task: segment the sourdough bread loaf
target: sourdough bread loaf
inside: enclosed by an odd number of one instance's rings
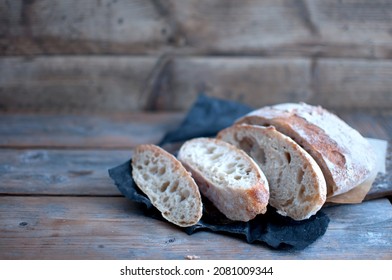
[[[196,224],[200,219],[202,215],[202,205],[201,196],[197,185],[189,173],[175,157],[159,147],[154,145],[147,144],[136,147],[132,160],[132,172],[133,178],[138,187],[145,193],[155,207],[161,212],[163,217],[169,221],[181,227],[186,227]]]
[[[365,138],[358,132],[332,113],[322,108],[302,103],[285,103],[261,108],[252,112],[236,121],[237,124],[250,124],[266,126],[270,125],[275,126],[277,130],[291,138],[306,150],[315,160],[320,167],[323,173],[327,183],[327,197],[331,197],[346,192],[362,183],[370,174],[375,165],[375,158],[372,148]]]
[[[324,205],[326,198],[326,183],[324,177],[320,168],[313,158],[302,148],[290,138],[279,132],[272,126],[267,127],[252,125],[235,125],[219,132],[217,138],[225,141],[243,150],[254,159],[264,173],[269,183],[270,195],[269,204],[275,208],[280,215],[288,216],[295,220],[301,220],[306,219],[315,214]]]
[[[237,221],[249,221],[259,214],[265,213],[269,198],[269,189],[267,180],[257,164],[243,151],[221,140],[209,138],[195,138],[184,143],[181,147],[178,154],[178,158],[183,164],[192,174],[196,181],[202,194],[208,198],[215,206],[222,213],[229,219]]]

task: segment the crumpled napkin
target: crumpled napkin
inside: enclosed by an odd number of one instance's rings
[[[260,243],[276,249],[289,249],[300,250],[305,248],[314,242],[326,232],[329,222],[328,216],[321,211],[307,220],[296,221],[288,217],[284,217],[276,213],[275,209],[269,206],[266,214],[260,215],[248,222],[238,222],[229,220],[215,208],[207,198],[203,197],[203,216],[197,224],[183,229],[190,235],[202,230],[207,230],[224,234],[235,235],[249,243]],[[236,102],[209,97],[201,93],[181,124],[177,129],[166,134],[158,145],[163,146],[181,142],[198,137],[213,137],[221,130],[231,125],[237,119],[254,109]],[[143,194],[132,179],[131,158],[128,161],[109,170],[109,174],[122,194],[131,200],[145,205],[145,214],[151,217],[164,220],[160,213],[151,203],[147,196]]]

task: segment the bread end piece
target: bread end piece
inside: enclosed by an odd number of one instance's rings
[[[132,172],[133,178],[138,187],[145,193],[152,203],[162,214],[165,219],[174,224],[181,227],[186,227],[194,225],[201,219],[202,213],[202,202],[200,193],[195,181],[181,163],[172,155],[156,145],[148,144],[144,144],[136,147],[132,160]]]

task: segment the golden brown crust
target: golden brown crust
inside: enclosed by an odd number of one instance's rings
[[[267,193],[264,189],[264,185],[260,184],[259,185],[255,185],[252,189],[248,190],[246,194],[246,197],[248,197],[250,201],[248,211],[254,214],[251,214],[255,216],[258,214],[263,214],[267,211],[266,204],[268,203],[269,199],[269,193]]]
[[[333,114],[320,107],[311,106],[306,104],[281,104],[277,106],[265,107],[254,111],[240,119],[235,123],[244,123],[262,125],[271,125],[275,126],[277,130],[289,136],[305,149],[314,158],[321,168],[327,181],[328,193],[328,197],[343,193],[355,187],[365,180],[369,175],[374,165],[374,160],[370,145],[367,142],[359,133]]]

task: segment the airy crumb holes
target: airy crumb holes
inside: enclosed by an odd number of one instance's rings
[[[169,191],[173,193],[173,192],[177,191],[177,189],[179,185],[179,181],[178,180],[174,181],[174,182],[171,187]]]
[[[153,166],[149,169],[150,173],[155,174],[156,174],[158,170],[157,166]]]
[[[170,182],[168,181],[166,181],[161,185],[160,190],[161,192],[165,192],[170,184]]]
[[[187,199],[190,195],[190,194],[189,190],[183,190],[180,195],[181,195],[181,199],[180,202],[181,202]]]
[[[298,171],[296,180],[297,184],[301,184],[301,183],[303,179],[304,171],[301,169],[298,170]]]
[[[288,163],[289,165],[291,161],[291,156],[289,152],[285,152],[285,157]]]
[[[223,156],[223,154],[221,153],[217,153],[219,154],[215,154],[211,156],[211,160],[215,161],[216,160]]]
[[[159,169],[159,175],[161,175],[165,174],[166,170],[166,168],[167,167],[163,166]]]

